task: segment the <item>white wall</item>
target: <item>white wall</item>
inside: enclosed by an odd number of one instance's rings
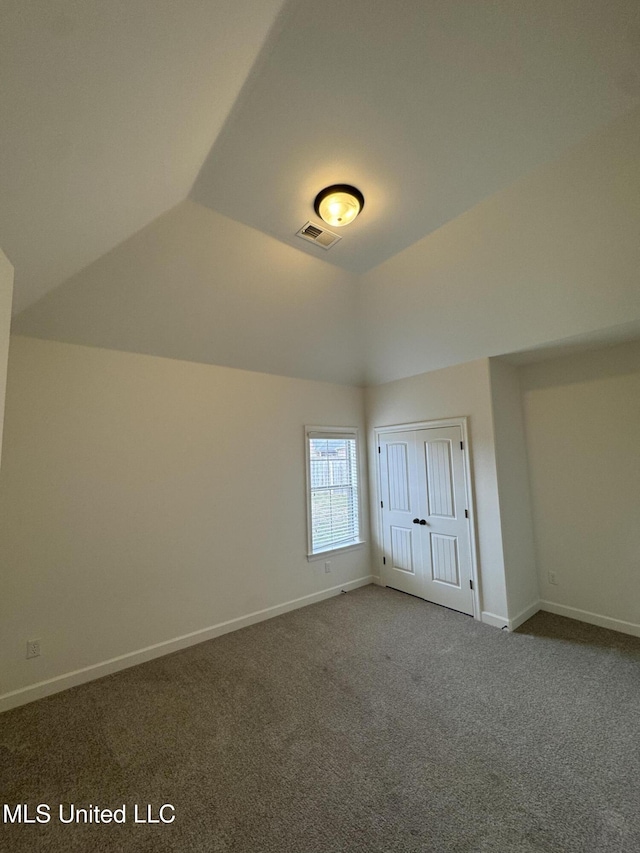
[[[482,618],[495,624],[506,624],[508,619],[498,495],[491,400],[489,362],[484,359],[368,388],[366,392],[367,418],[370,440],[370,459],[378,459],[372,430],[378,427],[460,416],[469,416],[472,473],[474,485],[479,561],[481,604],[483,614],[493,614]],[[374,541],[381,543],[377,512],[374,503],[371,520]],[[375,470],[372,464],[370,472],[370,489],[375,496]]]
[[[639,223],[640,165],[637,142],[640,137],[640,109],[568,151],[564,156],[488,199],[361,277],[361,303],[367,348],[366,358],[369,381],[379,383],[482,357],[499,355],[640,318],[640,289],[637,284],[640,259]]]
[[[508,613],[514,627],[531,616],[538,609],[539,593],[533,530],[528,467],[520,387],[517,367],[498,359],[490,359],[491,390],[498,488],[507,595]]]
[[[13,336],[8,379],[5,456],[0,478],[0,563],[3,568],[3,593],[0,599],[0,694],[4,694],[266,609],[363,579],[370,579],[369,547],[332,557],[332,574],[324,574],[324,562],[306,561],[306,532],[304,424],[363,425],[363,392],[357,388]],[[73,678],[5,698],[5,707],[72,684]],[[41,639],[41,658],[25,660],[26,640]],[[77,676],[80,680],[108,671],[108,667]],[[171,645],[150,652],[147,657],[173,649]]]
[[[526,366],[521,371],[540,589],[545,609],[640,636],[640,524],[638,518],[640,503],[640,342]],[[549,584],[549,572],[556,574],[557,585]]]
[[[14,268],[0,249],[0,458],[2,453],[2,446],[5,400],[6,375],[10,334]]]

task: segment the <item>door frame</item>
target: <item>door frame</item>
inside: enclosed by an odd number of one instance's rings
[[[380,436],[385,433],[408,432],[423,429],[446,427],[460,427],[462,433],[465,480],[465,492],[469,517],[468,527],[470,540],[471,573],[473,584],[472,595],[474,620],[481,621],[482,612],[481,607],[477,547],[475,504],[473,498],[473,487],[471,461],[471,447],[469,439],[468,416],[457,417],[375,427],[373,431],[375,439],[376,473],[375,478],[377,513],[377,534],[375,544],[378,560],[378,566],[382,566],[383,550],[381,533],[383,528],[381,501],[380,462],[379,456]],[[381,567],[380,574],[382,585],[386,586]]]

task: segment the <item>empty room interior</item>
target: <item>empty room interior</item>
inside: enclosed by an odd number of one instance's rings
[[[222,853],[419,853],[631,853],[640,849],[640,144],[640,6],[636,0],[405,0],[401,2],[276,0],[0,0],[0,578],[0,849],[11,851],[218,851]]]

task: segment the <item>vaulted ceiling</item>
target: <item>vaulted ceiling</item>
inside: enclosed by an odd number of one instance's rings
[[[298,360],[306,345],[323,356],[323,368],[301,364],[299,374],[354,382],[361,374],[352,340],[362,278],[456,219],[538,171],[562,163],[575,146],[632,113],[640,103],[640,4],[635,0],[403,0],[398,4],[367,0],[288,0],[59,0],[3,0],[0,33],[2,144],[0,148],[0,244],[16,267],[15,313],[19,332],[203,361],[289,373],[293,368],[260,348],[261,335],[288,341]],[[365,210],[330,252],[302,241],[294,234],[313,214],[312,201],[319,188],[334,182],[354,183],[366,194]],[[242,337],[257,342],[253,352],[239,346]]]
[[[14,304],[17,313],[185,198],[240,93],[282,5],[282,0],[31,0],[2,0],[0,7],[0,244],[16,268]]]
[[[640,97],[640,29],[629,31],[631,19],[640,27],[637,2],[634,15],[614,15],[617,4],[550,0],[427,0],[403,0],[397,3],[372,0],[326,0],[322,3],[294,3],[285,24],[251,84],[245,89],[217,139],[194,187],[192,198],[228,216],[314,254],[321,252],[293,235],[314,214],[310,204],[318,191],[330,183],[353,183],[365,193],[366,205],[361,217],[340,232],[343,239],[323,258],[355,273],[364,273],[542,164],[635,105]]]

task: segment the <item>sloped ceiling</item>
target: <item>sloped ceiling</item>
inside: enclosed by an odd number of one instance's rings
[[[366,332],[366,380],[376,384],[479,358],[532,349],[540,356],[540,345],[556,348],[564,340],[568,348],[581,343],[628,340],[640,313],[640,109],[636,109],[571,148],[565,154],[494,195],[361,277],[360,317]]]
[[[280,0],[2,0],[0,20],[0,245],[16,267],[14,309],[18,312],[185,198],[248,75],[283,4]]]
[[[392,259],[546,164],[560,163],[576,144],[633,111],[640,102],[640,4],[635,0],[486,0],[404,0],[401,4],[364,0],[206,2],[197,0],[19,2],[11,0],[1,32],[3,143],[0,153],[0,243],[16,266],[17,332],[156,354],[342,381],[365,375],[357,339],[362,329],[356,295],[375,270],[375,289],[394,288]],[[342,181],[357,184],[366,196],[365,210],[329,253],[295,238],[295,231],[313,215],[312,200],[322,186]],[[446,362],[465,359],[469,347],[448,340]],[[306,339],[314,309],[327,334]],[[474,297],[481,301],[494,282],[474,280]],[[287,268],[285,295],[277,283],[285,257]],[[283,345],[287,356],[267,355],[268,348]],[[165,265],[141,256],[156,251]],[[517,280],[508,299],[517,306]],[[336,303],[336,286],[345,290]]]
[[[313,254],[324,251],[293,236],[308,219],[317,219],[311,204],[318,190],[332,183],[351,183],[361,189],[366,199],[363,214],[351,225],[339,231],[343,239],[323,258],[357,274],[367,271],[511,183],[634,106],[640,97],[640,4],[616,0],[605,4],[579,0],[491,0],[403,0],[399,3],[370,0],[325,0],[296,4],[252,87],[243,92],[200,174],[192,195],[197,201]]]
[[[355,286],[350,275],[187,199],[14,318],[14,331],[37,337],[304,378],[357,385],[362,379]]]

